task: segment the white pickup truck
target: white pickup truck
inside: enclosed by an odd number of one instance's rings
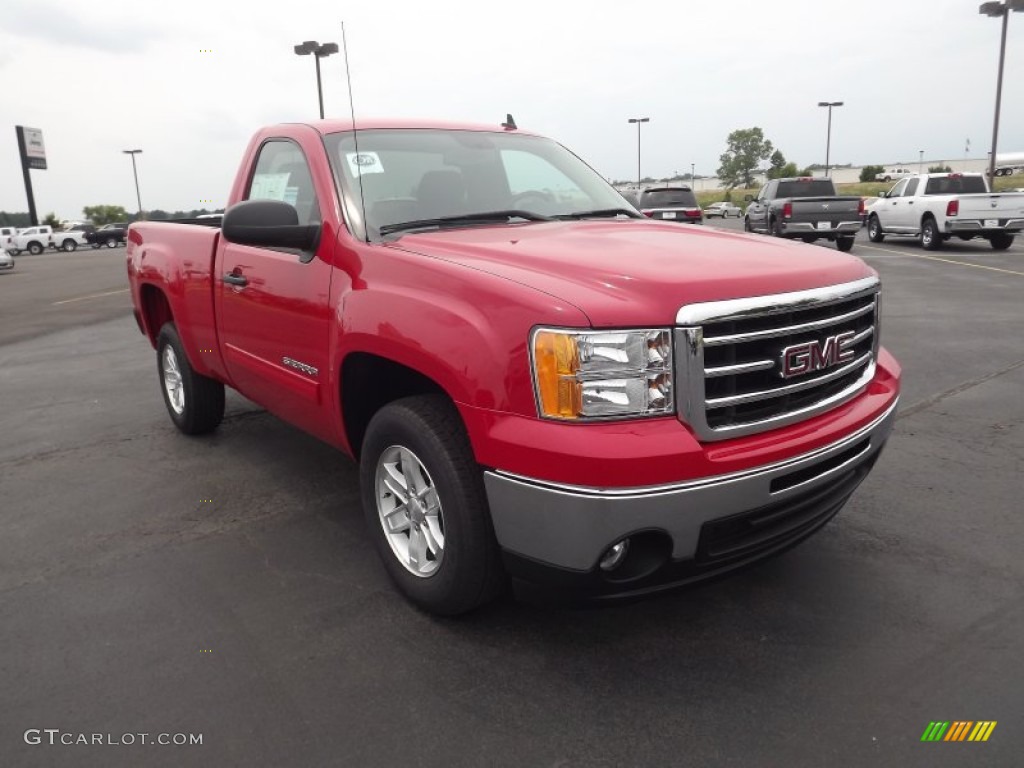
[[[21,229],[15,234],[7,238],[7,242],[4,244],[5,250],[12,252],[16,255],[24,250],[34,255],[40,254],[51,245],[53,232],[51,227],[47,225],[41,225]]]
[[[991,193],[983,174],[953,173],[916,174],[903,179],[871,205],[867,212],[868,237],[874,243],[882,242],[888,235],[920,237],[922,246],[928,250],[939,250],[944,242],[954,236],[964,240],[980,237],[987,239],[994,250],[1005,250],[1012,245],[1015,235],[1024,229],[1024,193]]]

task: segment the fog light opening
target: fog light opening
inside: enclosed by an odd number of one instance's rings
[[[599,566],[601,570],[608,572],[615,570],[623,561],[629,550],[630,540],[627,538],[611,546],[605,553],[599,562]]]

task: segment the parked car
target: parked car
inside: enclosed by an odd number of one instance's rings
[[[49,247],[55,250],[62,250],[68,252],[74,251],[80,246],[88,244],[86,231],[78,229],[70,229],[52,233]]]
[[[15,265],[14,257],[10,252],[5,249],[0,249],[0,270],[4,270],[4,271],[13,269]]]
[[[991,193],[984,175],[979,173],[931,173],[917,175],[899,182],[872,205],[868,213],[868,237],[873,242],[881,242],[888,236],[920,237],[922,246],[928,250],[939,250],[944,242],[955,236],[963,240],[979,237],[987,239],[994,250],[1006,250],[1011,246],[1016,235],[1024,229],[1024,193]]]
[[[810,244],[819,239],[834,241],[839,251],[852,250],[855,236],[862,226],[863,199],[858,196],[839,196],[830,178],[799,177],[769,180],[751,201],[745,213],[744,226],[746,231],[760,232],[783,238],[798,238]]]
[[[52,229],[49,225],[41,225],[21,229],[9,239],[9,249],[16,255],[22,251],[27,251],[34,255],[38,255],[51,245]]]
[[[640,198],[640,210],[643,215],[653,219],[699,224],[703,223],[703,213],[691,188],[687,186],[676,186],[672,187],[650,188],[642,190]]]
[[[85,234],[85,239],[94,248],[98,248],[102,245],[112,248],[125,243],[127,230],[129,225],[126,223],[105,224],[94,231]]]
[[[741,218],[743,215],[743,209],[736,205],[730,202],[717,202],[711,204],[704,209],[703,213],[706,218],[720,217],[724,219],[731,217]]]
[[[150,221],[133,222],[125,256],[137,326],[156,350],[159,389],[171,421],[185,435],[209,433],[223,421],[227,386],[358,460],[363,508],[370,539],[397,588],[424,610],[451,615],[482,605],[510,583],[520,595],[605,601],[640,596],[720,574],[784,550],[816,531],[840,510],[874,465],[895,421],[900,366],[879,343],[879,278],[870,266],[846,254],[653,222],[633,211],[601,176],[555,141],[513,129],[403,121],[363,121],[356,151],[351,121],[334,120],[271,126],[257,132],[244,153],[221,226]],[[574,194],[554,202],[539,192],[554,178]],[[231,451],[227,435],[207,449]]]
[[[891,182],[895,179],[901,179],[913,174],[914,172],[911,168],[902,166],[891,167],[875,175],[875,181]]]
[[[7,252],[12,252],[15,250],[13,242],[13,238],[17,232],[17,228],[8,226],[0,227],[0,250]]]

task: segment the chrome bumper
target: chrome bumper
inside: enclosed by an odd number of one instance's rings
[[[849,234],[854,235],[862,228],[862,221],[858,218],[857,220],[841,222],[829,229],[818,229],[815,224],[808,222],[782,222],[783,232],[786,234],[826,236],[844,234]]]
[[[640,531],[662,531],[672,539],[671,560],[678,561],[695,557],[703,524],[799,498],[874,460],[891,432],[896,412],[896,402],[872,423],[834,444],[791,459],[741,472],[665,486],[609,489],[556,485],[498,471],[484,472],[485,486],[497,540],[505,551],[551,566],[581,572],[592,571],[606,549],[624,537]]]
[[[1024,230],[1024,217],[1014,219],[1007,219],[1004,223],[994,227],[984,225],[984,220],[978,219],[947,219],[945,225],[945,231],[952,233],[971,233],[975,234],[990,233],[1013,233]]]

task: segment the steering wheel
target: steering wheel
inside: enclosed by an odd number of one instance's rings
[[[516,209],[540,213],[550,210],[554,201],[553,196],[549,193],[538,190],[527,190],[511,196],[512,207]]]

